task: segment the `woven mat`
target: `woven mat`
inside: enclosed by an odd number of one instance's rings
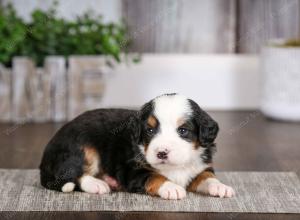
[[[300,213],[300,182],[298,176],[292,172],[221,172],[216,174],[221,181],[232,186],[235,190],[237,195],[233,198],[215,198],[192,193],[189,193],[185,199],[178,201],[171,201],[145,195],[121,192],[104,195],[97,195],[80,192],[76,192],[67,194],[44,189],[39,182],[39,174],[38,170],[16,170],[0,169],[0,211],[157,211],[180,212],[236,212],[259,213]]]

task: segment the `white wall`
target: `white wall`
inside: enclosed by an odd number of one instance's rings
[[[258,57],[251,55],[197,55],[193,54],[189,55],[176,54],[145,54],[141,63],[127,66],[124,64],[114,70],[112,74],[107,74],[107,86],[102,105],[106,107],[110,106],[129,107],[137,107],[154,97],[163,93],[177,92],[185,95],[193,99],[205,108],[214,110],[241,109],[257,108],[259,104],[259,82]]]
[[[105,107],[111,106],[128,107],[138,107],[146,101],[160,94],[170,92],[179,92],[193,99],[206,109],[240,109],[257,108],[259,104],[259,82],[258,59],[256,56],[246,55],[239,55],[229,54],[225,55],[169,54],[144,54],[142,62],[138,64],[122,65],[107,76],[107,88],[104,96],[102,105]],[[91,8],[98,14],[102,14],[105,22],[121,20],[121,12],[122,4],[120,0],[87,0],[83,1],[75,0],[59,0],[58,15],[66,18],[71,19]],[[29,20],[31,11],[35,8],[39,8],[46,9],[52,4],[52,0],[3,0],[3,3],[12,2],[21,16]]]

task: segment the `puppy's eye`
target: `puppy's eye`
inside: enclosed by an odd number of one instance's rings
[[[178,127],[178,133],[183,136],[188,134],[188,130],[185,128],[180,127],[179,129]]]
[[[148,127],[146,130],[148,134],[152,135],[153,133],[154,135],[155,129],[154,128]]]

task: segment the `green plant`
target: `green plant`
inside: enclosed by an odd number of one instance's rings
[[[1,48],[6,48],[7,43],[0,42],[0,51],[3,51],[3,58],[0,58],[0,62],[7,64],[11,62],[12,56],[20,55],[31,57],[39,66],[43,64],[46,55],[62,55],[66,57],[70,55],[93,55],[100,54],[112,56],[115,60],[120,61],[120,55],[123,51],[126,53],[129,42],[126,38],[127,32],[126,25],[114,23],[105,24],[100,16],[95,16],[92,12],[88,12],[81,16],[78,16],[74,21],[70,21],[58,17],[56,13],[56,3],[52,7],[45,11],[37,9],[32,12],[31,18],[31,22],[26,23],[21,19],[16,16],[14,9],[10,6],[9,13],[4,13],[0,15],[0,20],[5,21],[5,27],[13,32],[12,34],[3,36],[7,42],[16,42],[10,52],[1,50]],[[14,21],[7,22],[8,19]]]
[[[7,66],[11,64],[11,60],[13,56],[17,55],[20,50],[20,48],[24,41],[25,37],[26,30],[26,26],[22,19],[21,19],[17,16],[15,10],[10,4],[5,7],[0,7],[0,63],[1,63]]]
[[[103,24],[101,17],[94,17],[90,14],[87,13],[82,16],[77,18],[75,22],[69,22],[67,29],[70,35],[70,38],[65,39],[64,43],[66,51],[74,50],[76,54],[107,54],[111,55],[118,61],[120,61],[120,52],[125,49],[126,49],[126,45],[122,45],[122,42],[125,42],[126,30],[123,25],[115,24],[111,23],[106,25]]]

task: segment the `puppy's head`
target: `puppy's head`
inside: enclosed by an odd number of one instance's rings
[[[192,162],[192,161],[201,157],[205,160],[205,154],[212,154],[210,149],[215,145],[213,144],[218,132],[218,124],[193,101],[177,94],[167,94],[158,97],[145,104],[140,111],[141,128],[140,137],[140,148],[145,157],[147,162],[153,167],[159,169],[166,169],[178,166],[183,166]],[[208,160],[212,155],[206,155]]]

